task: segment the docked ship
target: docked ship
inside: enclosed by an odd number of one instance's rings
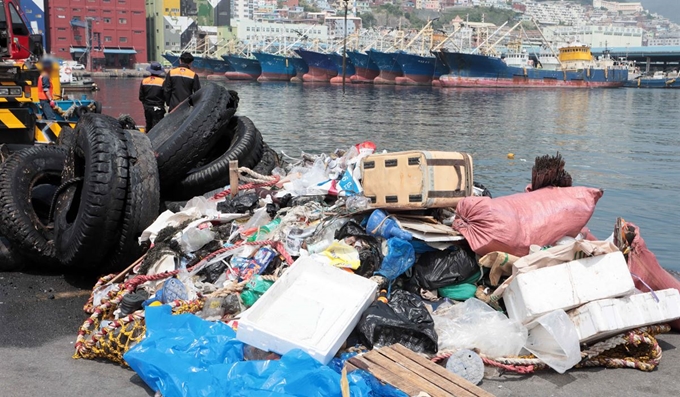
[[[224,74],[227,79],[232,80],[256,80],[262,73],[260,62],[256,59],[237,55],[227,54],[221,57],[230,65],[230,70]]]
[[[380,70],[370,56],[370,53],[366,53],[358,51],[348,51],[346,56],[351,60],[355,70],[355,73],[350,78],[351,83],[373,83],[375,78],[380,74]]]
[[[290,61],[291,61],[296,71],[296,75],[289,81],[296,82],[302,82],[302,76],[310,71],[306,63],[302,58],[296,57],[291,57]]]
[[[209,56],[204,58],[205,70],[207,74],[220,75],[224,75],[225,72],[230,71],[230,66],[225,60],[217,58],[213,56]]]
[[[266,81],[288,81],[296,75],[296,69],[292,61],[292,58],[281,55],[272,54],[264,52],[257,51],[252,53],[260,63],[261,73],[257,80],[261,82]]]
[[[625,87],[636,88],[680,88],[680,72],[670,73],[666,73],[661,71],[657,71],[651,76],[637,76],[636,78],[628,80],[624,85]]]
[[[330,79],[330,83],[343,83],[343,55],[336,53],[330,53],[329,55],[337,67],[337,71],[338,75]],[[356,72],[355,68],[349,56],[345,56],[345,72],[346,82],[351,82],[351,78]]]
[[[329,82],[334,77],[338,75],[337,66],[329,54],[319,52],[300,48],[295,51],[304,61],[308,67],[308,72],[301,77],[304,82]]]
[[[396,77],[403,77],[403,72],[397,60],[397,53],[387,53],[372,49],[366,52],[378,67],[380,71],[378,76],[374,79],[374,83],[379,84],[396,84]]]
[[[628,69],[619,65],[612,59],[607,56],[597,60],[591,54],[590,47],[577,43],[559,48],[558,60],[561,68],[554,70],[545,69],[537,65],[515,66],[508,65],[502,58],[497,56],[455,52],[441,50],[440,58],[450,70],[450,73],[440,76],[441,86],[450,87],[490,87],[494,88],[515,87],[529,88],[534,87],[571,87],[586,88],[609,87],[613,88],[623,86],[628,79]]]
[[[444,64],[441,60],[434,56],[422,56],[404,51],[398,51],[396,54],[396,59],[404,75],[395,78],[395,83],[401,85],[427,85],[438,84],[440,76],[449,73],[449,69]]]

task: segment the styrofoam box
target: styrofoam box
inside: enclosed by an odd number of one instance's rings
[[[236,339],[263,350],[284,354],[293,349],[301,349],[323,364],[327,364],[338,351],[358,322],[362,314],[375,299],[377,287],[375,282],[360,276],[349,273],[332,266],[318,263],[309,257],[298,259],[291,267],[240,319]]]
[[[558,309],[567,310],[595,300],[617,297],[633,293],[635,287],[623,254],[617,251],[609,254],[576,260],[562,264],[518,274],[502,295],[510,318],[525,323],[539,316]]]
[[[667,289],[661,291],[637,294],[615,299],[607,299],[590,302],[569,312],[569,317],[576,327],[580,342],[585,343],[615,335],[631,329],[670,321],[680,318],[680,292],[675,289]],[[659,301],[654,298],[654,293]]]

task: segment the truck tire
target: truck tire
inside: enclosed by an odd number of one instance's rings
[[[270,148],[267,144],[263,142],[263,153],[262,158],[258,164],[252,170],[260,174],[269,176],[275,168],[280,166],[280,160],[277,152]]]
[[[201,161],[198,166],[190,171],[174,188],[169,196],[177,200],[188,199],[225,186],[229,184],[229,161],[238,160],[240,167],[252,168],[262,159],[262,136],[249,118],[242,116],[234,116],[227,125],[223,127],[222,138],[215,144],[211,150]]]
[[[26,263],[23,257],[20,256],[12,245],[12,243],[4,237],[0,235],[0,271],[11,271],[18,270],[23,267]]]
[[[103,266],[108,270],[117,270],[128,266],[143,254],[143,250],[138,240],[142,233],[158,216],[160,204],[160,189],[157,164],[150,141],[145,134],[135,130],[126,130],[129,158],[129,183],[118,243],[108,261],[108,265]]]
[[[56,263],[55,254],[53,226],[49,219],[49,214],[53,196],[60,183],[67,152],[64,148],[57,146],[36,146],[16,152],[9,157],[0,170],[0,231],[13,245],[15,249],[20,251],[29,259],[50,264]]]
[[[182,179],[210,150],[220,138],[220,130],[229,120],[237,109],[226,107],[231,97],[223,87],[211,83],[205,86],[181,103],[161,120],[148,134],[156,154],[159,171],[160,181],[162,189],[170,188]]]
[[[55,244],[58,259],[66,266],[92,267],[99,266],[109,253],[111,248],[116,244],[125,204],[128,181],[128,168],[129,164],[127,148],[121,137],[125,135],[115,119],[107,116],[89,113],[83,116],[76,127],[76,140],[67,157],[62,176],[62,184],[65,188],[58,196],[55,209]]]
[[[59,135],[57,139],[57,144],[66,148],[70,148],[75,141],[75,131],[71,127],[67,126],[63,126]]]

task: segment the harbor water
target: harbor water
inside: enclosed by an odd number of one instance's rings
[[[250,117],[271,147],[297,158],[301,150],[310,152],[328,152],[367,140],[373,140],[379,148],[394,151],[413,149],[463,151],[473,154],[475,180],[487,186],[496,197],[519,192],[530,182],[534,157],[559,151],[564,157],[575,184],[603,188],[605,192],[589,225],[595,235],[603,239],[611,235],[617,215],[638,224],[648,245],[667,269],[680,270],[680,263],[676,259],[680,251],[676,229],[680,224],[680,90],[648,89],[545,89],[531,90],[509,89],[444,89],[421,87],[348,85],[344,96],[340,86],[281,83],[239,83],[219,82],[240,93],[239,114]],[[104,105],[103,112],[114,116],[129,112],[139,124],[143,124],[142,108],[137,99],[139,81],[131,79],[97,80],[101,90],[96,96]],[[507,153],[515,153],[514,161],[507,158]]]

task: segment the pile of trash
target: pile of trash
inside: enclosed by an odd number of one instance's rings
[[[105,270],[125,260],[126,269],[100,278],[84,310],[91,314],[77,334],[75,358],[105,358],[130,367],[155,391],[165,396],[243,395],[262,391],[295,396],[342,395],[365,396],[450,395],[463,388],[466,395],[491,395],[477,386],[484,377],[551,369],[563,373],[573,368],[596,366],[652,370],[660,363],[662,351],[654,336],[680,326],[680,282],[661,268],[643,241],[636,226],[619,218],[609,239],[597,240],[586,227],[603,192],[599,189],[575,186],[560,155],[537,158],[527,191],[494,199],[484,186],[474,181],[473,160],[467,153],[421,151],[383,153],[370,141],[328,154],[303,154],[298,158],[280,156],[266,146],[250,119],[234,115],[239,96],[208,85],[146,136],[118,127],[104,116],[85,116],[76,128],[74,145],[63,150],[66,165],[61,172],[55,160],[54,175],[62,175],[46,219],[54,219],[54,244],[32,253]],[[80,211],[73,210],[76,196]]]

